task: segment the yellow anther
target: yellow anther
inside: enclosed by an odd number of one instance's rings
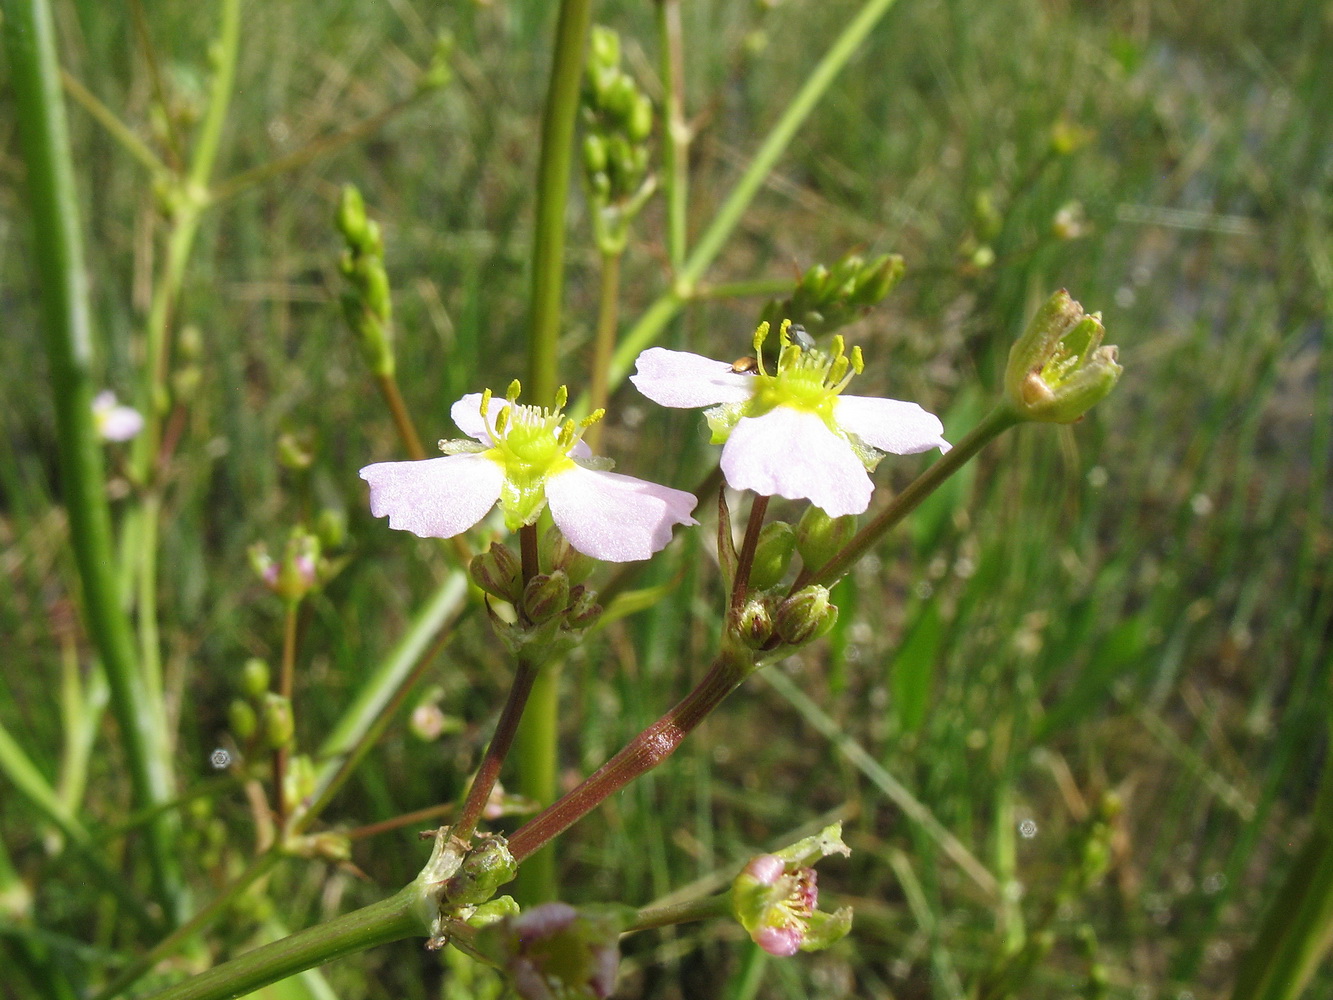
[[[790,319],[784,319],[780,325],[779,334],[780,345],[784,350],[791,342],[789,332],[791,325]]]
[[[854,372],[859,375],[863,372],[864,364],[861,348],[858,346],[853,346],[851,354],[851,363]]]
[[[480,413],[484,421],[488,414],[488,410],[492,397],[492,391],[488,388],[483,391],[479,407]]]
[[[521,392],[521,385],[519,379],[515,379],[510,383],[506,395],[506,399],[511,405],[515,404]]]
[[[834,358],[841,358],[845,352],[845,342],[842,334],[836,334],[832,339],[832,351]]]
[[[555,396],[555,410],[562,410],[566,405],[568,398],[568,393],[567,386],[561,385],[557,390]]]

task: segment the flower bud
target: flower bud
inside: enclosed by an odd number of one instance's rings
[[[538,574],[532,577],[524,588],[522,599],[522,610],[528,620],[534,624],[541,624],[546,622],[565,611],[569,605],[570,592],[568,576],[561,569],[548,574]]]
[[[764,526],[760,534],[754,554],[749,581],[751,588],[761,590],[776,585],[788,571],[796,544],[796,535],[790,524],[782,521],[774,521]]]
[[[597,601],[597,594],[580,584],[570,589],[568,609],[565,616],[565,624],[567,628],[574,630],[586,629],[595,624],[602,614],[603,608]]]
[[[269,689],[270,683],[270,671],[266,662],[258,658],[250,658],[245,663],[242,669],[242,689],[251,699],[257,699],[264,695]]]
[[[285,809],[289,815],[293,813],[314,794],[317,782],[316,774],[312,760],[307,754],[298,754],[292,756],[288,762],[284,775],[284,783],[283,792]]]
[[[653,109],[651,101],[646,95],[638,93],[625,127],[626,132],[630,139],[636,143],[642,143],[647,140],[651,133],[653,122]]]
[[[735,626],[736,635],[746,647],[756,650],[764,649],[773,635],[773,619],[767,603],[764,599],[749,600],[742,609]]]
[[[837,620],[838,608],[829,602],[829,591],[824,587],[816,585],[804,588],[782,602],[779,606],[774,619],[774,632],[783,643],[794,646],[804,645],[828,631]]]
[[[458,869],[444,884],[444,895],[449,902],[457,906],[475,905],[485,902],[492,897],[499,886],[510,881],[515,877],[518,867],[502,836],[494,836],[482,841],[468,852]]]
[[[812,504],[807,507],[795,529],[796,546],[805,568],[813,571],[826,564],[851,541],[856,532],[857,520],[855,515],[832,518],[820,508]]]
[[[335,216],[335,224],[348,243],[358,247],[365,242],[367,231],[367,219],[363,197],[355,185],[345,184],[342,188]]]
[[[274,693],[269,693],[265,698],[263,706],[264,737],[267,745],[272,749],[279,749],[290,744],[294,736],[294,719],[290,700]]]
[[[237,698],[230,703],[228,713],[230,730],[239,742],[244,742],[249,740],[257,730],[258,722],[257,715],[251,703],[243,699]]]
[[[851,854],[841,839],[841,824],[833,824],[818,834],[773,854],[760,855],[751,860],[733,882],[731,896],[733,913],[756,944],[771,954],[782,957],[790,956],[799,950],[812,951],[827,948],[850,930],[852,915],[851,908],[842,908],[830,914],[817,910],[818,894],[816,873],[811,865],[832,853]]]
[[[553,526],[542,535],[540,543],[540,564],[550,570],[563,570],[572,585],[582,584],[592,573],[597,565],[597,561],[591,557],[581,553],[571,545],[558,527]]]
[[[484,927],[475,938],[478,949],[504,971],[518,995],[526,1000],[553,1000],[557,998],[588,998],[604,1000],[614,991],[619,957],[619,934],[632,911],[622,907],[586,907],[577,909],[562,902],[542,904]]]
[[[1115,346],[1100,347],[1104,332],[1099,314],[1085,315],[1081,306],[1062,290],[1051,297],[1036,314],[1025,332],[1012,346],[1005,376],[1005,392],[1012,411],[1021,419],[1045,422],[1069,423],[1077,420],[1112,390],[1122,371]]]
[[[517,605],[522,591],[522,573],[520,560],[511,550],[498,542],[492,542],[488,551],[474,556],[469,565],[471,578],[481,590],[493,596]]]
[[[603,137],[594,132],[584,136],[582,147],[583,162],[584,168],[589,174],[597,174],[606,171],[608,163],[606,144]]]
[[[594,25],[591,31],[588,58],[589,64],[598,68],[619,66],[621,57],[619,35],[615,30],[601,25]]]

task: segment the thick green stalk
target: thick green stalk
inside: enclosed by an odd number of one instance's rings
[[[230,1000],[305,970],[319,966],[342,956],[361,952],[381,944],[414,936],[427,936],[430,932],[431,907],[424,884],[414,882],[389,898],[256,949],[153,996],[151,1000]]]
[[[149,915],[122,876],[111,871],[103,862],[98,844],[79,820],[73,809],[63,802],[36,766],[4,727],[0,724],[0,771],[39,814],[61,832],[72,851],[86,859],[96,880],[117,897],[130,915],[151,930],[159,930],[158,922]]]
[[[529,389],[533,403],[549,405],[554,399],[558,383],[557,353],[560,334],[566,209],[570,183],[574,131],[591,17],[591,0],[561,0],[556,41],[542,125],[532,269],[531,325],[529,335]],[[554,797],[558,726],[559,665],[551,662],[537,676],[516,739],[515,750],[519,768],[519,791],[544,804]],[[554,897],[554,865],[548,853],[523,873],[522,880],[527,897],[534,900]]]
[[[532,267],[532,288],[529,363],[529,400],[539,405],[551,405],[558,383],[557,358],[561,316],[566,208],[570,183],[574,130],[591,17],[591,0],[562,0],[558,18],[556,43],[542,124]]]
[[[658,29],[660,52],[660,68],[665,100],[663,137],[663,185],[667,209],[667,247],[673,273],[678,273],[685,263],[688,243],[687,217],[688,197],[688,153],[692,133],[684,113],[684,51],[680,0],[658,0]]]
[[[894,0],[867,0],[809,75],[791,103],[785,110],[724,202],[713,215],[712,221],[678,273],[674,287],[651,305],[639,321],[622,340],[611,365],[609,383],[612,389],[625,378],[638,354],[657,340],[668,322],[693,295],[695,285],[720,252],[747,208],[803,123],[878,20],[892,7]]]
[[[88,632],[98,649],[111,687],[113,708],[122,731],[136,802],[143,808],[168,802],[174,795],[170,761],[155,725],[156,714],[140,711],[146,699],[131,627],[120,601],[101,448],[93,420],[92,342],[73,170],[61,96],[54,29],[46,0],[2,0],[3,28],[33,214],[35,261],[42,291],[43,323],[57,422],[60,471],[71,537],[83,587],[83,611]],[[186,907],[175,845],[176,816],[166,811],[149,823],[147,855],[152,867],[155,893],[174,921]]]

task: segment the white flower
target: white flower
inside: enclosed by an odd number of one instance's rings
[[[933,449],[949,450],[940,420],[912,402],[842,394],[842,390],[862,366],[859,348],[846,357],[841,337],[834,337],[831,354],[792,342],[784,321],[777,370],[770,375],[758,359],[749,371],[690,353],[653,348],[640,354],[632,381],[647,398],[669,407],[713,407],[706,412],[715,443],[725,442],[720,465],[729,486],[766,495],[809,500],[832,517],[863,513],[869,504],[873,486],[868,474],[885,452],[908,455]],[[769,328],[765,322],[754,337],[757,357]]]
[[[359,475],[369,483],[372,514],[389,517],[390,528],[410,531],[422,537],[449,538],[474,526],[499,501],[510,531],[534,522],[547,504],[554,520],[575,550],[610,563],[646,559],[669,543],[674,524],[696,525],[690,514],[697,501],[692,494],[606,471],[611,462],[593,458],[580,436],[602,411],[577,425],[560,414],[567,397],[562,387],[554,410],[517,404],[518,382],[514,382],[506,400],[495,400],[490,393],[465,395],[450,410],[455,423],[475,441],[440,441],[446,457],[419,461],[380,463],[361,468]]]
[[[144,419],[138,411],[130,407],[118,405],[115,394],[109,390],[104,390],[95,397],[92,404],[94,427],[99,437],[107,441],[124,441],[132,439],[141,431],[144,425]]]

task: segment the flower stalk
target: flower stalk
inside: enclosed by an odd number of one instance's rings
[[[699,684],[675,706],[639,734],[580,785],[518,829],[509,839],[509,847],[516,861],[521,862],[629,783],[658,766],[674,753],[681,743],[754,669],[753,658],[746,652],[728,645],[724,648]]]

